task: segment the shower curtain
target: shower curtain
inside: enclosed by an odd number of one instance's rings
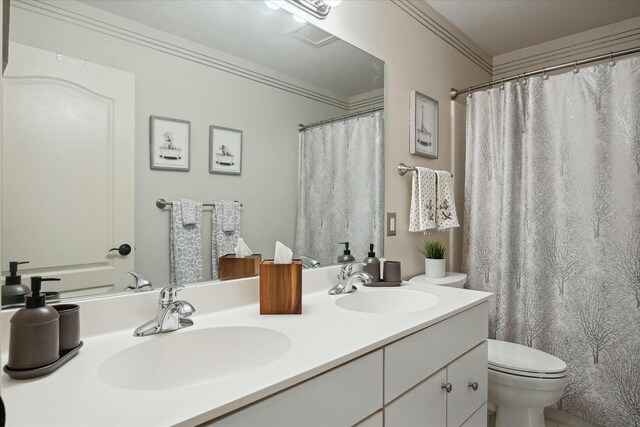
[[[589,421],[610,426],[640,426],[640,58],[631,58],[550,77],[535,78],[474,94],[468,99],[465,204],[464,259],[470,288],[494,292],[489,321],[491,337],[537,348],[555,355],[568,363],[570,377],[559,407]]]
[[[300,134],[300,170],[295,248],[296,256],[306,255],[316,259],[323,265],[336,263],[337,257],[343,253],[337,242],[349,241],[352,254],[358,262],[366,258],[370,242],[374,244],[377,255],[383,255],[384,207],[384,144],[383,111],[373,113],[311,128]]]

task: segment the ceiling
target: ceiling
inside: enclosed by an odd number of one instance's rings
[[[509,52],[632,18],[640,15],[640,0],[458,0],[424,0],[487,53],[493,57]]]
[[[236,0],[232,2],[189,0],[148,0],[142,1],[120,0],[81,0],[86,4],[137,22],[232,55],[330,91],[335,94],[347,97],[382,88],[384,80],[384,62],[339,39],[319,47],[313,47],[286,34],[307,24],[295,22],[290,14],[281,9],[273,10],[266,7],[264,1],[246,0]]]

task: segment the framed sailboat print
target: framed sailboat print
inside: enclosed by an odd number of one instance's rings
[[[216,126],[210,126],[209,143],[209,173],[216,174],[241,175],[242,153],[242,131],[240,130]]]
[[[150,169],[161,170],[189,171],[190,165],[190,122],[184,120],[174,119],[156,116],[150,116]]]
[[[438,158],[438,134],[439,106],[437,101],[416,91],[411,91],[411,105],[410,134],[410,154],[418,155],[431,158]]]

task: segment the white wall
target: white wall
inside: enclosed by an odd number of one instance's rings
[[[14,41],[132,72],[136,78],[136,178],[136,223],[136,269],[158,284],[169,283],[169,208],[161,211],[154,205],[157,198],[172,200],[185,198],[209,202],[224,199],[243,201],[243,235],[251,248],[265,257],[273,257],[274,242],[280,240],[293,248],[294,240],[298,177],[298,125],[345,114],[347,110],[320,102],[168,54],[21,8],[13,7],[11,37]],[[149,170],[149,115],[156,115],[191,121],[191,170],[187,172]],[[209,130],[210,124],[243,130],[242,176],[213,175],[208,172]],[[173,37],[88,7],[66,3],[65,7],[76,7],[87,16],[124,25],[140,33],[164,39]],[[211,278],[210,258],[211,208],[205,208],[203,230],[204,278]],[[227,59],[224,54],[190,43],[182,38],[172,42]],[[256,65],[250,64],[253,69],[261,70]]]
[[[640,17],[630,19],[590,30],[500,55],[493,58],[494,74],[495,78],[505,77],[524,72],[560,64],[589,57],[608,53],[612,51],[621,50],[638,46],[640,38]]]

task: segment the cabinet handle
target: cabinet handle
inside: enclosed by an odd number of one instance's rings
[[[476,382],[469,382],[468,385],[473,391],[477,391],[478,389],[478,383]]]
[[[448,394],[449,393],[452,391],[452,384],[450,383],[442,383],[441,388],[445,390]]]

